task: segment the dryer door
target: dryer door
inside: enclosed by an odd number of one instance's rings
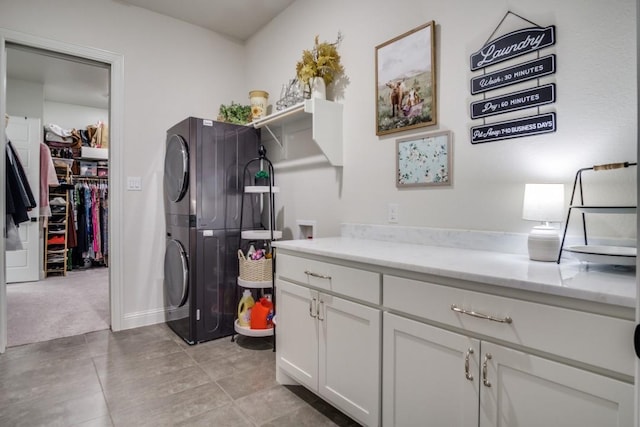
[[[168,137],[165,157],[164,172],[164,181],[165,195],[169,201],[175,203],[180,201],[185,195],[188,189],[189,173],[189,153],[186,141],[179,135],[173,134]]]
[[[182,244],[178,240],[168,239],[165,253],[164,268],[165,296],[167,304],[170,309],[174,309],[182,306],[187,302],[188,296],[188,291],[189,269],[187,255]]]

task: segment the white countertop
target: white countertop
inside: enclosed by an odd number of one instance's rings
[[[635,308],[636,289],[635,268],[583,263],[569,259],[563,260],[560,265],[553,262],[539,262],[529,260],[528,256],[495,252],[352,238],[346,237],[336,237],[307,240],[296,240],[272,242],[275,247],[310,254],[398,269],[542,293],[626,307]]]

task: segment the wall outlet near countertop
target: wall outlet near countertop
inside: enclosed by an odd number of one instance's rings
[[[398,223],[399,217],[399,205],[395,203],[389,203],[388,206],[388,222],[391,223]]]

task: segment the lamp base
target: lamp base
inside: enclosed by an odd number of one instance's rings
[[[537,261],[544,261],[548,262],[557,260],[560,247],[560,239],[556,229],[549,226],[542,225],[533,227],[528,237],[528,245],[529,259]]]

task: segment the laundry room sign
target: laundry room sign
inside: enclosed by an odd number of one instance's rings
[[[555,44],[555,26],[551,26],[546,28],[527,28],[509,33],[487,44],[478,51],[471,55],[471,70],[474,71],[513,58],[547,47]]]
[[[540,58],[540,50],[556,44],[555,26],[541,27],[522,17],[508,11],[490,38],[491,38],[509,15],[513,15],[535,26],[514,31],[492,40],[487,41],[482,48],[470,55],[470,71],[483,70],[483,74],[470,79],[470,95],[482,94],[483,99],[470,102],[470,116],[472,120],[483,119],[483,124],[470,127],[471,144],[474,144],[554,132],[556,128],[556,113],[540,114],[540,106],[552,104],[556,101],[556,83],[540,85],[538,79],[555,74],[556,68],[556,54],[551,54]],[[486,118],[512,112],[527,110],[537,108],[537,115],[515,118],[493,123],[486,123]],[[488,67],[525,55],[537,53],[539,57],[515,64],[511,64],[507,67],[495,70],[487,71]],[[501,88],[506,88],[515,85],[520,87],[516,90],[495,96],[488,96],[488,92]],[[535,86],[521,84],[538,80]]]

